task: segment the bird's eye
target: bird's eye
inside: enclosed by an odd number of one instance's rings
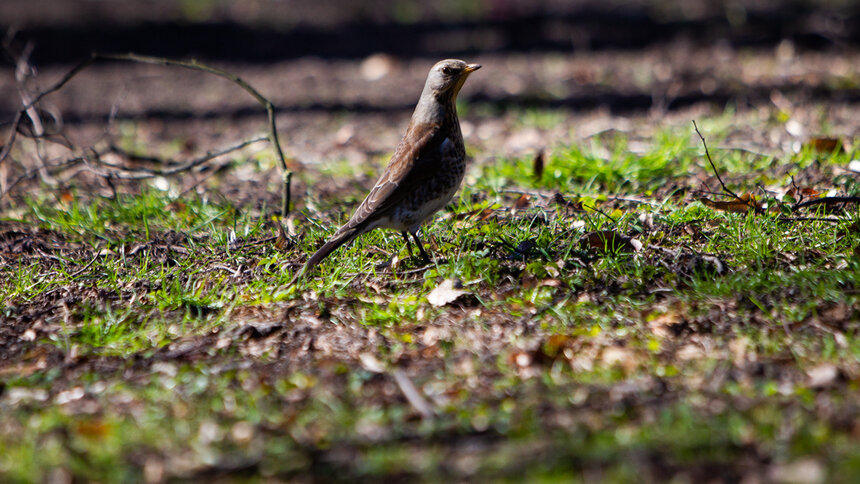
[[[452,69],[449,67],[445,66],[441,68],[441,72],[444,74],[449,75],[452,73]]]

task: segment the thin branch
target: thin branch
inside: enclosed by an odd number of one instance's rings
[[[23,181],[31,177],[43,168],[42,166],[28,170],[17,178],[11,183],[8,186],[3,192],[0,192],[0,199],[1,199],[11,192],[13,188]],[[56,168],[65,169],[80,164],[85,163],[86,160],[82,157],[75,157],[56,164],[48,164],[43,167],[47,169]]]
[[[45,97],[50,94],[59,90],[80,72],[98,60],[97,54],[92,54],[91,57],[75,66],[53,85],[46,90],[39,92],[28,104],[24,106],[23,110],[25,110],[36,104]]]
[[[822,217],[780,217],[777,219],[781,222],[794,222],[811,221],[815,221],[837,223],[845,222],[849,220],[844,218]]]
[[[860,203],[860,197],[856,196],[834,196],[832,197],[824,197],[810,200],[797,204],[792,207],[792,211],[795,211],[801,208],[820,204],[839,203]]]
[[[267,137],[258,137],[243,141],[235,145],[229,147],[214,151],[207,152],[205,155],[169,169],[157,169],[141,167],[130,168],[98,160],[99,164],[122,171],[137,172],[148,175],[141,178],[150,178],[156,176],[171,176],[181,172],[190,170],[204,163],[213,159],[238,150],[254,143],[267,140]]]
[[[176,60],[156,57],[144,56],[132,53],[126,54],[93,54],[92,60],[109,60],[128,61],[149,64],[180,67],[205,72],[230,80],[248,93],[264,107],[268,115],[269,139],[273,146],[281,166],[283,174],[283,194],[281,211],[283,217],[289,213],[289,207],[291,199],[291,184],[292,172],[288,169],[286,159],[283,152],[277,132],[275,107],[273,103],[263,96],[249,84],[238,76],[226,71],[201,63],[194,59],[187,61]]]
[[[699,129],[695,120],[692,120],[696,134],[698,135],[701,140],[703,144],[707,160],[708,160],[723,190],[735,198],[740,200],[740,197],[728,188],[722,179],[710,155],[705,138],[704,137],[699,130]]]
[[[596,198],[600,196],[605,196],[607,201],[616,201],[633,203],[643,205],[649,205],[655,207],[659,207],[661,204],[655,201],[633,196],[616,196],[608,195],[576,194],[581,197],[589,197]],[[546,192],[534,190],[510,189],[497,190],[500,193],[523,194],[543,198],[554,198],[558,192]]]
[[[0,153],[0,164],[2,164],[9,154],[16,139],[16,136],[26,111],[22,110],[17,112],[11,124],[9,133]]]
[[[596,207],[592,206],[584,205],[583,203],[583,208],[592,210],[607,218],[613,225],[617,224],[617,221],[607,214],[601,210]]]
[[[69,279],[73,279],[81,274],[87,270],[101,255],[102,254],[97,253],[87,264],[80,269],[72,273],[68,276]]]
[[[273,146],[283,172],[283,192],[281,212],[283,217],[289,213],[291,198],[291,184],[292,172],[288,169],[286,158],[283,153],[277,131],[275,107],[273,103],[263,96],[249,84],[238,76],[226,71],[201,63],[194,59],[186,61],[139,55],[134,53],[122,54],[107,54],[93,53],[86,59],[75,66],[50,87],[36,94],[16,115],[12,123],[8,137],[0,152],[0,163],[6,158],[11,150],[21,123],[28,110],[34,106],[46,96],[59,90],[75,77],[79,73],[94,63],[102,61],[125,61],[157,65],[181,67],[208,73],[227,79],[237,85],[249,94],[266,109],[268,119],[268,138]]]

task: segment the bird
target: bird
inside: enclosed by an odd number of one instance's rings
[[[404,135],[397,145],[389,162],[369,193],[345,224],[338,229],[307,261],[289,284],[291,286],[339,247],[376,228],[398,229],[405,240],[411,257],[412,251],[409,236],[413,238],[425,263],[431,261],[418,236],[420,226],[450,201],[459,188],[465,174],[465,148],[456,109],[456,98],[466,79],[482,66],[457,59],[447,59],[438,62],[430,70],[420,97]]]

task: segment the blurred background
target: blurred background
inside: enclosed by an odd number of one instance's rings
[[[515,154],[588,137],[608,129],[637,131],[646,138],[655,118],[663,125],[688,122],[692,117],[726,112],[757,113],[802,125],[806,134],[836,127],[847,135],[856,134],[855,107],[860,99],[860,2],[847,1],[762,0],[694,0],[679,2],[656,0],[444,0],[435,2],[323,0],[154,0],[145,2],[116,0],[3,0],[0,4],[0,25],[13,52],[26,52],[39,77],[31,88],[48,85],[90,52],[126,52],[185,59],[193,57],[239,74],[276,103],[290,153],[304,163],[337,157],[361,161],[392,148],[410,113],[430,65],[441,58],[458,57],[486,66],[464,88],[464,133],[479,153]],[[144,121],[142,139],[164,140],[193,133],[194,142],[208,145],[225,136],[236,138],[260,131],[260,108],[233,85],[204,74],[154,66],[116,64],[91,67],[49,100],[68,126],[100,132],[107,121]],[[0,120],[8,120],[20,106],[12,62],[6,57],[0,75]],[[792,132],[750,133],[738,129],[739,143],[788,147]]]
[[[153,55],[202,57],[208,59],[267,62],[299,57],[358,58],[380,52],[402,57],[428,56],[433,57],[467,56],[500,52],[563,52],[614,49],[641,49],[653,45],[683,41],[701,45],[724,41],[734,48],[773,45],[786,40],[801,48],[820,49],[844,47],[860,40],[860,7],[857,2],[842,0],[691,0],[677,3],[664,0],[445,0],[427,3],[402,0],[351,1],[347,0],[153,0],[144,2],[125,0],[4,0],[0,6],[0,23],[21,30],[24,37],[40,44],[33,57],[36,62],[67,62],[95,50],[146,51]]]

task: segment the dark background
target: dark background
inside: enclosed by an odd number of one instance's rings
[[[566,141],[572,125],[580,139],[609,125],[619,130],[628,120],[661,125],[688,124],[693,117],[733,110],[782,110],[806,127],[806,135],[822,131],[820,111],[825,108],[831,124],[849,136],[857,133],[856,106],[860,99],[860,3],[845,1],[736,0],[648,1],[472,0],[439,2],[318,0],[223,0],[141,1],[0,0],[0,23],[13,53],[28,52],[38,75],[27,84],[33,93],[49,85],[92,52],[141,54],[182,59],[195,58],[240,75],[275,103],[289,151],[304,163],[344,157],[361,160],[392,148],[416,100],[428,68],[441,58],[458,57],[485,65],[469,82],[461,96],[474,109],[463,116],[486,134],[468,139],[481,153],[514,154]],[[149,127],[156,141],[186,137],[205,147],[222,145],[224,138],[243,138],[259,131],[264,114],[258,105],[235,86],[209,75],[180,69],[119,63],[93,66],[44,102],[61,114],[67,128],[88,127],[97,134],[115,120],[158,120]],[[0,70],[0,127],[21,107],[11,59],[6,55]],[[533,109],[562,111],[567,124],[522,134],[520,112]],[[758,146],[786,147],[789,140],[781,133],[748,140]]]
[[[576,1],[480,0],[428,2],[395,1],[305,0],[284,1],[266,0],[221,1],[217,0],[153,1],[81,0],[5,0],[0,3],[0,29],[18,29],[17,40],[32,42],[36,47],[32,58],[37,64],[68,63],[94,52],[136,52],[175,57],[193,56],[211,60],[267,62],[306,56],[333,58],[360,58],[379,51],[401,57],[464,57],[493,52],[569,51],[615,49],[636,49],[683,40],[695,44],[726,42],[734,48],[768,46],[788,39],[801,49],[836,49],[856,47],[860,41],[860,5],[856,1],[756,1],[693,0],[682,2],[654,1]]]

